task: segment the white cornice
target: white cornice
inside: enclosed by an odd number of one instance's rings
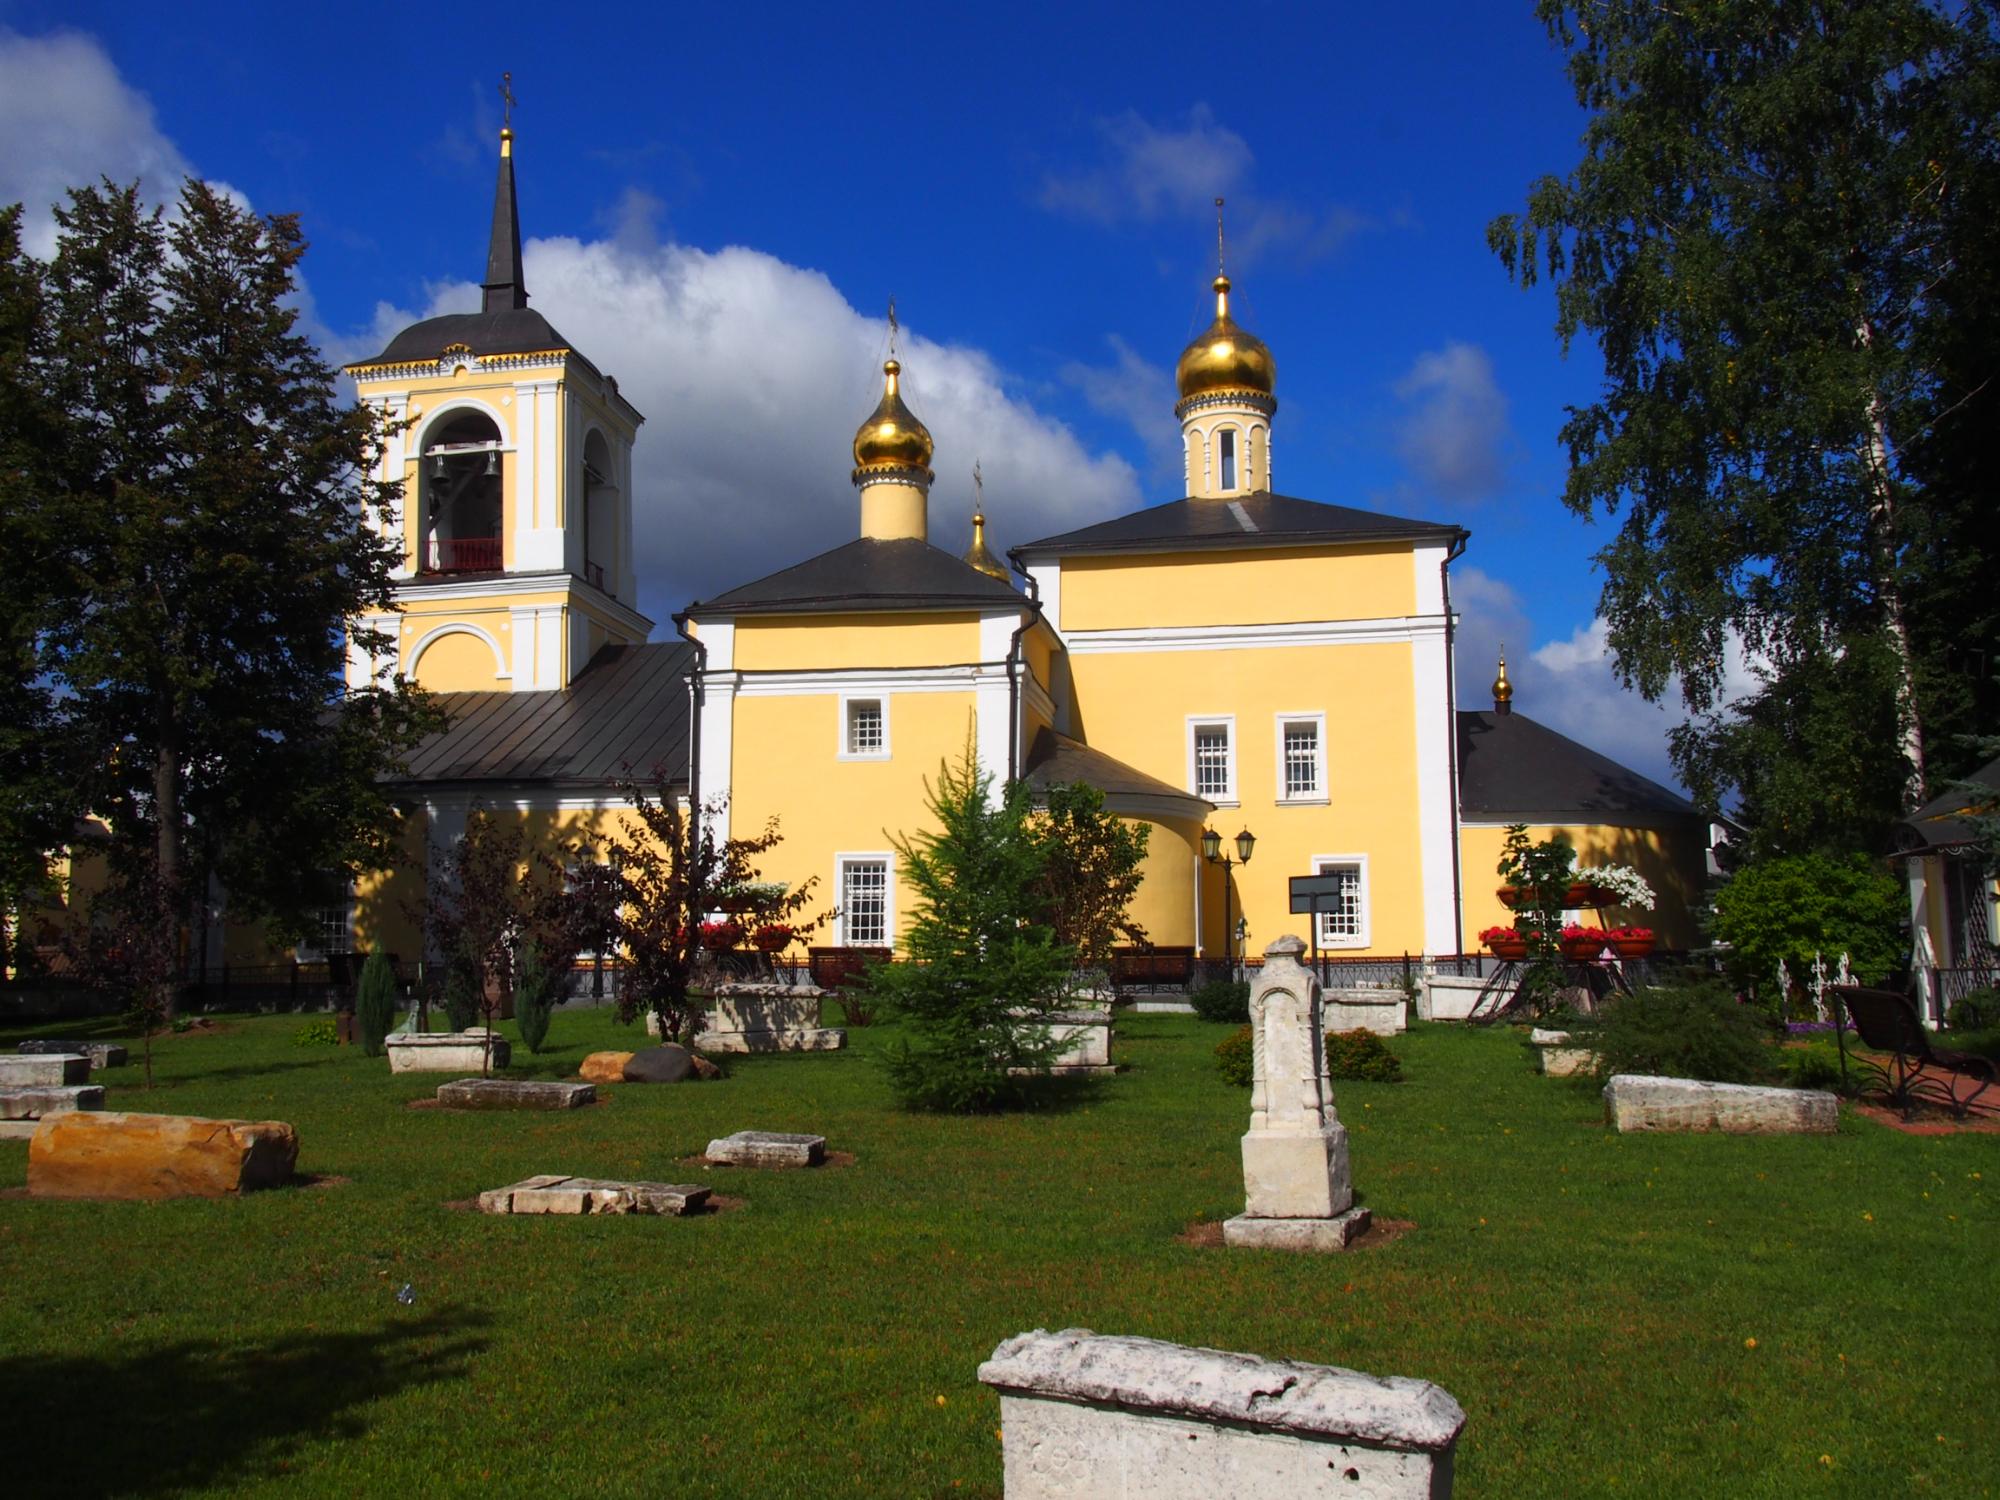
[[[932,667],[833,669],[789,671],[708,672],[703,680],[709,684],[730,687],[741,697],[778,697],[841,694],[857,695],[929,692],[972,691],[982,683],[1005,678],[1005,663],[995,662]]]
[[[553,592],[565,592],[574,607],[597,613],[622,626],[642,640],[650,636],[654,622],[623,603],[585,584],[568,572],[543,572],[526,574],[514,573],[472,581],[441,583],[397,582],[395,592],[399,603],[446,603],[478,596],[514,596]]]
[[[1063,637],[1071,655],[1177,651],[1230,650],[1412,642],[1445,634],[1444,615],[1392,617],[1361,620],[1288,622],[1275,624],[1196,626],[1069,631]]]

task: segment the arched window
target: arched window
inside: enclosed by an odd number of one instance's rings
[[[1234,428],[1224,428],[1219,435],[1220,487],[1224,492],[1237,488],[1237,465],[1236,432]]]
[[[582,481],[583,575],[587,583],[607,592],[616,592],[619,571],[617,551],[620,540],[620,492],[610,446],[601,432],[592,429],[584,444]]]
[[[494,421],[479,411],[465,411],[450,414],[427,433],[421,458],[422,512],[420,571],[434,573],[498,572],[503,568],[503,500],[501,470],[501,435]]]

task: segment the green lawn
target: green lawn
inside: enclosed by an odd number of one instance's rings
[[[1062,1108],[1024,1116],[947,1120],[896,1114],[872,1057],[888,1033],[864,1030],[846,1053],[739,1061],[720,1083],[610,1089],[608,1103],[572,1114],[475,1115],[404,1109],[437,1085],[346,1049],[293,1047],[303,1017],[260,1018],[157,1042],[161,1088],[144,1094],[137,1065],[109,1074],[111,1107],[288,1120],[301,1130],[301,1171],[347,1181],[220,1202],[75,1203],[0,1196],[0,1408],[8,1424],[7,1494],[440,1494],[999,1495],[998,1401],[975,1382],[978,1362],[1013,1332],[1074,1325],[1437,1380],[1469,1413],[1457,1469],[1461,1496],[1981,1495],[2000,1473],[2000,1211],[2000,1136],[1910,1137],[1849,1118],[1836,1138],[1621,1137],[1605,1130],[1591,1089],[1535,1076],[1514,1032],[1426,1028],[1399,1040],[1405,1083],[1339,1086],[1361,1199],[1415,1229],[1386,1247],[1321,1258],[1193,1247],[1175,1236],[1241,1209],[1238,1147],[1248,1096],[1215,1077],[1209,1050],[1228,1028],[1150,1015],[1120,1019],[1121,1074]],[[694,1220],[489,1218],[446,1205],[548,1170],[708,1183],[745,1206]],[[854,1165],[791,1173],[699,1169],[675,1160],[738,1128],[818,1131]],[[560,1077],[590,1049],[641,1044],[602,1013],[558,1011],[548,1052],[515,1072]],[[26,1144],[0,1141],[0,1188],[23,1184]]]

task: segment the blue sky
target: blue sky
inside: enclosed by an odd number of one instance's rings
[[[643,603],[655,617],[854,535],[846,439],[874,401],[890,294],[905,325],[909,396],[939,439],[932,539],[962,545],[974,458],[983,464],[994,538],[1004,546],[1178,494],[1170,367],[1209,314],[1214,195],[1227,195],[1238,318],[1272,345],[1279,371],[1275,487],[1290,494],[1466,524],[1474,539],[1454,583],[1465,615],[1462,700],[1484,702],[1497,642],[1506,640],[1520,709],[1664,779],[1666,714],[1621,692],[1603,655],[1592,554],[1604,537],[1561,507],[1563,406],[1590,398],[1599,371],[1587,344],[1561,357],[1548,290],[1512,287],[1483,242],[1486,222],[1519,204],[1534,177],[1572,165],[1582,123],[1553,48],[1524,5],[1353,6],[679,7],[616,23],[563,9],[68,4],[0,4],[0,133],[19,146],[0,167],[0,198],[40,202],[97,172],[164,185],[186,170],[229,185],[262,211],[298,211],[313,246],[304,266],[312,325],[335,358],[366,356],[413,317],[473,306],[491,200],[501,71],[513,70],[522,222],[533,302],[648,413],[637,457]]]

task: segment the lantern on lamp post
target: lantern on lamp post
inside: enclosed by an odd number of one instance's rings
[[[1202,853],[1205,861],[1222,866],[1225,901],[1225,920],[1223,926],[1226,958],[1233,978],[1235,959],[1235,945],[1242,935],[1237,929],[1241,924],[1233,924],[1231,918],[1231,898],[1230,871],[1237,865],[1247,865],[1254,850],[1255,836],[1246,828],[1237,835],[1234,842],[1237,857],[1233,860],[1222,852],[1222,838],[1214,829],[1206,828],[1201,836]]]

